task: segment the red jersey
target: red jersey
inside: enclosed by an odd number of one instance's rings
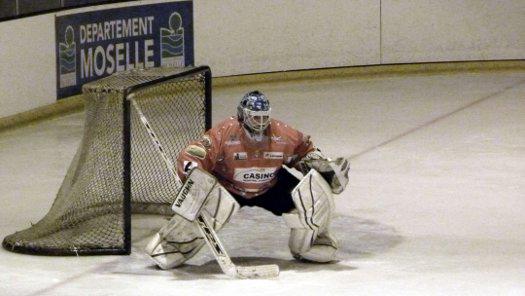
[[[308,153],[315,149],[309,137],[282,122],[272,119],[261,140],[257,141],[250,137],[237,119],[232,117],[223,121],[205,133],[201,140],[193,142],[179,153],[177,164],[177,172],[181,180],[185,181],[187,172],[197,166],[213,174],[224,187],[229,191],[247,198],[251,198],[262,194],[277,183],[277,172],[285,165],[291,167]]]

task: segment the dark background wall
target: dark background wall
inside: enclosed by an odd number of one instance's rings
[[[116,3],[121,2],[134,1],[136,0],[115,0],[111,1],[107,0],[0,0],[0,21],[12,19],[31,15],[35,15],[45,13],[78,7],[89,6],[99,4]]]

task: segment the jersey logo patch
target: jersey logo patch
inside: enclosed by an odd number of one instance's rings
[[[201,140],[202,141],[200,141],[204,148],[206,149],[210,149],[212,145],[212,142],[209,136],[208,135],[204,135]]]
[[[266,183],[274,179],[276,175],[278,168],[276,167],[265,168],[255,167],[250,168],[239,168],[235,169],[234,174],[234,180],[239,182],[255,184]]]
[[[277,143],[281,143],[284,142],[283,138],[281,136],[277,136],[273,135],[271,136],[271,140]]]
[[[238,138],[237,136],[233,135],[232,134],[229,138],[229,140],[225,142],[226,145],[231,146],[236,145],[240,145],[241,143],[241,142]]]
[[[199,159],[203,159],[206,157],[206,153],[207,154],[205,149],[199,146],[195,145],[189,145],[185,150],[186,153]]]
[[[240,140],[229,140],[225,142],[226,145],[231,146],[235,145],[239,145],[241,144]]]
[[[247,153],[245,152],[235,152],[234,155],[234,160],[247,160],[248,156],[247,158]]]
[[[283,159],[283,152],[264,152],[263,157],[265,159]]]

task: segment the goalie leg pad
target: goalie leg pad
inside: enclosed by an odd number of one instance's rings
[[[338,247],[335,238],[329,234],[329,228],[332,214],[334,210],[334,203],[331,188],[321,175],[315,170],[311,170],[292,191],[292,198],[296,207],[292,212],[283,214],[286,223],[291,229],[289,244],[290,251],[295,258],[318,262],[328,262],[333,261]]]
[[[205,243],[197,227],[194,223],[189,221],[178,215],[174,215],[171,220],[156,233],[146,247],[145,252],[161,269],[170,269],[180,265],[194,256],[202,247]]]
[[[289,245],[293,257],[299,260],[303,260],[321,263],[327,263],[336,260],[336,253],[338,249],[338,241],[330,234],[328,230],[320,234],[314,239],[314,234],[311,230],[295,228],[291,230]]]
[[[191,258],[201,249],[205,242],[197,225],[176,213],[172,218],[152,239],[146,248],[146,252],[157,265],[163,269],[170,269],[179,266]],[[209,193],[201,212],[205,212],[209,222],[216,231],[220,230],[231,218],[239,210],[239,203],[218,183],[213,186]]]
[[[302,228],[309,229],[318,233],[323,232],[324,228],[328,225],[335,206],[330,186],[316,170],[312,169],[307,175],[303,177],[299,183],[292,191],[291,195],[296,209],[289,213],[283,214],[285,221],[290,228]]]

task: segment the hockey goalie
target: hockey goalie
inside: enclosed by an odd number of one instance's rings
[[[146,252],[161,269],[175,268],[195,255],[206,244],[195,220],[200,215],[207,217],[214,231],[220,230],[242,206],[255,206],[263,208],[278,216],[282,216],[290,229],[289,246],[291,254],[298,260],[324,263],[333,262],[338,248],[337,240],[330,231],[331,217],[334,211],[333,194],[341,194],[348,182],[349,163],[345,158],[328,159],[314,145],[309,137],[278,120],[271,118],[270,103],[264,94],[258,91],[252,91],[243,96],[237,108],[237,116],[226,119],[205,133],[200,140],[192,142],[179,153],[175,172],[184,184],[173,205],[175,215],[153,238],[146,247]],[[300,180],[282,166],[298,169],[304,176]]]

